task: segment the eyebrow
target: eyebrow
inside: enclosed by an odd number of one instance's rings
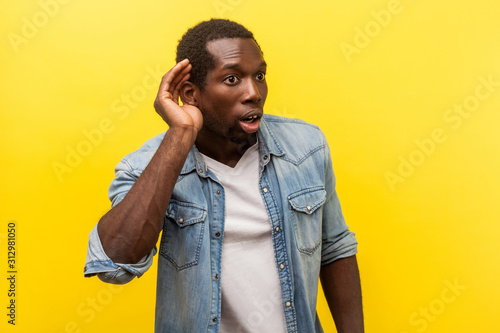
[[[220,69],[223,70],[230,69],[240,67],[240,64],[238,63],[234,63],[232,64],[230,63],[225,65]],[[267,67],[267,63],[264,61],[262,61],[259,65],[258,67]]]

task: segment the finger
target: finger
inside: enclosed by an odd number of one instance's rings
[[[192,68],[192,64],[188,64],[172,81],[169,86],[169,91],[173,94],[178,87],[179,87],[179,83],[186,80],[185,78],[190,72]]]
[[[187,73],[177,84],[175,87],[174,91],[180,91],[181,88],[184,82],[186,82],[191,77],[191,73]]]
[[[180,89],[183,83],[189,79],[190,78],[190,74],[188,72],[176,86],[173,93],[173,99],[178,105],[178,100],[180,93]]]
[[[171,84],[173,79],[189,64],[189,59],[185,59],[175,65],[172,69],[165,74],[162,78],[159,89],[159,93],[165,92],[169,90]]]

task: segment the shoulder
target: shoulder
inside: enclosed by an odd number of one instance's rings
[[[261,133],[269,149],[277,154],[284,154],[284,158],[295,162],[299,162],[311,154],[317,151],[323,150],[327,145],[326,139],[323,133],[317,125],[311,124],[299,119],[294,119],[271,115],[264,115],[261,127]]]
[[[307,130],[320,131],[318,126],[313,124],[308,123],[303,120],[294,118],[290,118],[274,115],[268,114],[264,114],[263,118],[264,122],[271,126],[284,127],[288,127],[301,128]]]
[[[265,115],[263,118],[263,135],[271,136],[272,137],[279,141],[280,145],[310,146],[323,145],[326,143],[325,136],[318,126],[299,119],[295,119],[272,115]]]
[[[125,164],[132,170],[143,171],[149,163],[161,143],[166,132],[164,132],[156,136],[143,143],[141,147],[133,152],[125,156],[121,161],[121,163]]]

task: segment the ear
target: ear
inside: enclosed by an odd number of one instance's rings
[[[183,82],[180,88],[179,95],[183,104],[186,104],[194,106],[198,106],[199,87],[188,81],[184,81],[186,82]]]

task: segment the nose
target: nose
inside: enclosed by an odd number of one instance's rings
[[[260,93],[259,88],[256,83],[253,79],[249,79],[244,87],[245,89],[243,99],[243,103],[252,103],[256,104],[262,100],[262,97]]]

